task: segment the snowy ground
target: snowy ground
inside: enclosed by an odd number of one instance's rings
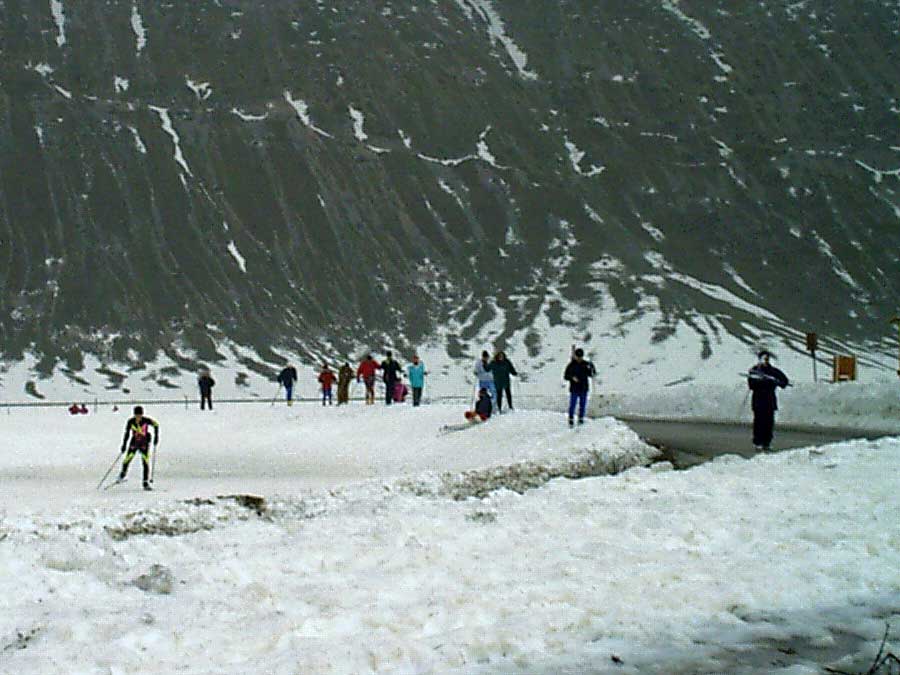
[[[135,464],[130,483],[105,493],[93,489],[117,451],[125,415],[109,411],[73,418],[58,409],[13,411],[0,419],[0,673],[392,673],[779,672],[753,659],[759,644],[811,645],[812,656],[792,659],[782,673],[812,673],[852,636],[857,665],[874,654],[887,617],[900,611],[900,439],[861,441],[742,460],[731,456],[685,472],[667,471],[665,464],[641,469],[655,454],[624,426],[607,417],[570,432],[557,413],[522,410],[457,434],[437,435],[439,425],[459,420],[459,407],[326,409],[316,406],[220,405],[212,415],[176,407],[147,408],[163,424],[156,493],[139,491]],[[632,466],[621,474],[572,480],[552,476],[598,474]],[[264,503],[223,497],[250,491],[265,496]]]

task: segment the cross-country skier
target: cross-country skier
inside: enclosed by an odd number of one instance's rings
[[[322,397],[322,405],[332,405],[333,401],[332,396],[332,387],[336,379],[334,372],[330,370],[329,366],[325,362],[318,377],[318,381],[321,385]]]
[[[371,354],[368,354],[358,367],[356,375],[357,383],[362,378],[365,385],[366,397],[366,405],[372,405],[375,401],[375,383],[376,371],[380,368],[380,364],[373,358]]]
[[[215,385],[215,381],[211,376],[210,371],[204,368],[200,372],[198,378],[198,383],[201,399],[200,406],[201,410],[205,410],[205,403],[206,405],[208,402],[209,410],[213,410],[211,394],[212,389]]]
[[[502,413],[503,394],[506,393],[509,410],[513,409],[511,390],[510,376],[519,376],[511,361],[507,359],[504,351],[498,351],[493,360],[488,366],[492,375],[497,395],[496,401],[498,414]]]
[[[426,372],[424,363],[420,361],[418,354],[412,356],[412,362],[408,367],[408,375],[413,398],[412,402],[414,407],[420,406]]]
[[[383,374],[383,381],[385,385],[385,401],[386,405],[391,405],[394,397],[394,387],[399,378],[400,373],[402,372],[401,367],[398,362],[393,359],[392,352],[388,351],[385,358],[382,362],[380,368]]]
[[[583,348],[574,349],[573,358],[567,366],[563,376],[570,384],[570,398],[568,412],[568,423],[571,428],[574,424],[574,417],[576,406],[578,404],[578,423],[583,425],[591,377],[595,376],[596,370],[592,362],[585,360]]]
[[[354,375],[353,371],[349,363],[345,362],[338,371],[338,381],[337,404],[340,405],[349,403],[349,387]]]
[[[154,420],[143,415],[143,409],[140,405],[133,409],[133,416],[126,422],[125,433],[120,451],[125,455],[120,473],[118,477],[119,482],[124,481],[130,464],[136,454],[140,453],[143,466],[143,490],[151,490],[150,482],[150,456],[151,426],[153,433],[153,445],[155,449],[159,442],[159,424]]]
[[[748,386],[752,392],[752,400],[751,405],[754,416],[753,427],[753,443],[757,450],[768,451],[772,442],[774,431],[775,412],[778,408],[777,403],[776,389],[789,386],[789,381],[784,373],[770,364],[770,360],[773,355],[767,350],[763,349],[758,354],[759,362],[748,372]]]
[[[493,400],[496,399],[496,392],[494,378],[490,369],[490,357],[488,351],[483,351],[480,359],[475,362],[474,369],[474,373],[477,379],[479,389],[486,389]]]
[[[292,395],[294,383],[297,381],[298,377],[296,369],[292,366],[288,365],[278,375],[277,380],[285,389],[287,405],[292,406]]]

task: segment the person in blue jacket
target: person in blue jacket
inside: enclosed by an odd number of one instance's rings
[[[419,406],[421,402],[421,398],[424,386],[425,374],[426,376],[425,365],[420,360],[418,355],[412,356],[412,362],[408,367],[408,376],[413,397],[413,406]]]

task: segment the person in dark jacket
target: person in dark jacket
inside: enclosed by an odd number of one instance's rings
[[[198,379],[198,385],[201,397],[200,407],[203,411],[208,402],[209,410],[213,410],[211,395],[215,382],[207,368],[200,371]]]
[[[385,358],[380,365],[383,375],[383,381],[385,385],[385,402],[387,406],[392,404],[394,392],[394,387],[399,378],[399,374],[402,372],[399,363],[393,359],[391,351],[388,351]]]
[[[471,422],[478,423],[486,421],[491,417],[493,406],[492,400],[487,388],[483,387],[479,391],[478,398],[474,410],[469,410],[465,412],[465,418]]]
[[[564,372],[564,379],[570,383],[570,398],[568,412],[568,423],[570,427],[574,425],[574,415],[577,403],[578,409],[578,423],[583,425],[591,377],[596,376],[596,369],[592,363],[584,359],[584,351],[579,348],[574,351],[573,357]]]
[[[345,362],[338,371],[337,398],[337,404],[340,405],[349,403],[349,388],[354,375],[353,370],[349,364]]]
[[[118,481],[124,481],[130,464],[136,454],[140,452],[143,466],[143,488],[148,491],[152,489],[150,485],[150,456],[151,426],[153,435],[152,439],[154,448],[159,444],[159,424],[149,417],[143,415],[143,410],[142,406],[136,406],[133,411],[133,415],[126,423],[121,449],[124,458]]]
[[[519,376],[512,363],[506,357],[505,352],[498,351],[488,368],[492,375],[497,395],[496,401],[498,414],[502,414],[502,405],[504,392],[506,393],[509,410],[513,409],[511,390],[510,376]]]
[[[279,374],[277,380],[285,389],[287,405],[292,406],[292,395],[294,383],[297,381],[298,377],[296,369],[292,366],[288,364]]]
[[[752,400],[751,405],[754,417],[753,426],[753,443],[757,450],[769,451],[774,432],[775,411],[778,409],[776,391],[778,387],[784,388],[790,385],[785,373],[770,364],[772,354],[767,350],[763,350],[758,353],[759,362],[748,372],[748,386],[752,393]]]

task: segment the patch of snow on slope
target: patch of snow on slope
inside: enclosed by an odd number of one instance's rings
[[[362,111],[355,109],[352,105],[348,106],[349,113],[353,121],[354,132],[355,138],[361,142],[368,140],[368,136],[364,131],[364,116]]]
[[[492,166],[496,168],[507,168],[498,164],[495,157],[490,151],[486,138],[492,129],[489,125],[480,135],[477,145],[477,149],[478,157]]]
[[[136,128],[132,126],[128,126],[128,128],[132,134],[136,147],[141,154],[147,154],[147,149],[140,136]]]
[[[586,177],[592,177],[600,174],[604,172],[607,167],[591,164],[591,168],[586,171],[583,170],[580,165],[587,153],[581,150],[566,136],[564,139],[565,146],[569,154],[570,161],[575,172],[580,175]]]
[[[138,54],[143,50],[147,43],[147,33],[144,27],[142,18],[135,3],[132,7],[130,23],[136,39],[136,50]]]
[[[199,100],[207,100],[212,93],[210,82],[196,82],[186,76],[185,81],[187,87],[192,90]]]
[[[712,34],[700,21],[690,16],[683,11],[680,6],[680,0],[662,0],[662,5],[663,9],[671,13],[687,26],[700,39],[704,41],[708,41],[712,39]],[[733,69],[724,59],[724,54],[711,50],[709,53],[710,57],[720,70],[727,75],[731,73]],[[716,78],[718,82],[720,78]]]
[[[473,8],[487,25],[488,34],[493,43],[499,42],[503,46],[516,68],[519,75],[524,79],[533,81],[538,79],[537,74],[527,68],[528,59],[527,55],[507,34],[502,19],[490,0],[456,0],[456,4],[460,7],[468,19],[473,19]]]
[[[130,83],[128,79],[118,76],[114,76],[114,88],[116,93],[125,93],[129,89]]]
[[[811,229],[811,235],[815,240],[820,251],[824,255],[830,260],[832,267],[832,271],[848,285],[855,290],[859,291],[860,287],[843,265],[833,251],[830,245],[826,240],[819,235],[817,231]]]
[[[65,19],[64,9],[61,0],[50,0],[51,13],[52,13],[57,29],[57,35],[56,40],[57,46],[61,47],[66,44]]]
[[[293,99],[290,91],[284,90],[284,99],[293,107],[298,117],[305,126],[322,136],[331,139],[332,135],[314,125],[310,117],[308,104],[303,99]]]
[[[231,240],[227,247],[229,252],[237,263],[242,272],[246,274],[247,271],[245,258],[241,255],[234,241],[235,240]]]
[[[231,113],[235,115],[244,121],[262,121],[268,118],[268,114],[256,115],[251,114],[243,111],[235,107],[231,109]]]
[[[163,130],[171,137],[174,145],[174,159],[184,170],[189,175],[193,175],[183,155],[180,145],[180,139],[173,125],[167,108],[152,106],[148,106],[150,110],[156,112],[161,121]]]

